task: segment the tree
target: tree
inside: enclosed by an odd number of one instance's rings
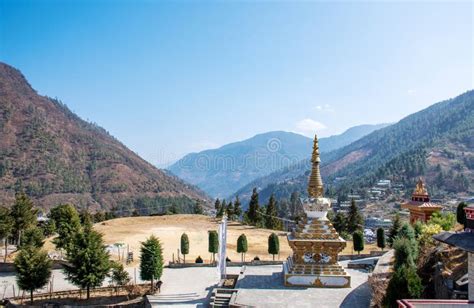
[[[359,256],[360,254],[360,252],[363,251],[364,247],[364,237],[361,231],[357,231],[353,233],[353,244],[354,250],[358,252]]]
[[[8,239],[11,234],[12,234],[13,226],[13,219],[10,214],[10,210],[4,207],[0,207],[0,239],[4,239],[5,250],[4,257],[4,263],[6,263],[6,261],[8,253]]]
[[[40,248],[32,246],[28,246],[21,249],[14,261],[17,281],[19,287],[24,290],[30,291],[31,304],[33,304],[33,294],[34,290],[41,288],[47,283],[51,275],[51,267],[52,263],[46,252],[40,250]]]
[[[376,235],[377,237],[377,246],[383,251],[386,246],[385,232],[383,228],[378,228],[377,231]]]
[[[333,225],[336,231],[340,234],[343,232],[347,232],[347,222],[346,218],[342,212],[338,212],[335,216],[334,220]]]
[[[231,200],[226,206],[226,207],[225,211],[227,216],[229,219],[230,220],[234,220],[234,208]]]
[[[217,218],[219,218],[223,217],[224,214],[226,209],[226,203],[225,199],[224,199],[221,204],[219,210],[216,215]]]
[[[277,254],[279,254],[279,240],[278,236],[274,233],[273,233],[269,236],[268,241],[268,253],[271,254],[272,254],[273,260],[274,261],[276,253]]]
[[[11,215],[14,221],[13,226],[13,233],[19,245],[21,245],[20,240],[22,232],[31,227],[36,226],[37,222],[37,211],[34,207],[32,202],[25,193],[20,192],[16,194],[15,202],[11,209]]]
[[[154,279],[160,280],[163,270],[163,265],[162,248],[159,239],[152,235],[146,241],[142,243],[141,247],[140,268],[140,276],[142,280],[151,280],[151,287],[152,293],[154,290]]]
[[[247,212],[247,217],[251,225],[258,225],[260,221],[260,216],[261,216],[259,212],[260,211],[259,202],[259,198],[257,190],[257,188],[254,188],[252,193]]]
[[[28,246],[32,246],[40,248],[43,246],[45,237],[41,229],[37,227],[30,227],[29,229],[25,230],[23,234],[21,236],[21,244],[20,248]]]
[[[304,213],[303,206],[299,197],[299,193],[296,191],[295,191],[291,194],[290,199],[290,213],[292,218],[295,219],[298,217],[299,217]]]
[[[218,234],[217,231],[213,230],[212,230],[208,232],[208,250],[211,254],[212,252],[212,261],[215,262],[215,255],[218,251],[219,242],[218,238]]]
[[[94,288],[101,285],[103,281],[109,273],[110,267],[109,253],[107,251],[101,234],[93,230],[91,224],[85,226],[83,231],[78,232],[73,235],[71,243],[67,246],[66,253],[67,262],[64,266],[64,271],[68,280],[75,285],[79,287],[87,290],[87,299],[90,299],[90,288]]]
[[[245,260],[245,254],[248,250],[248,246],[247,239],[245,235],[246,234],[242,234],[238,237],[237,244],[237,252],[240,253],[241,253],[241,259],[243,263]]]
[[[458,223],[464,226],[465,226],[466,222],[466,214],[465,209],[467,206],[468,205],[464,202],[461,202],[457,207],[456,215],[456,219]]]
[[[350,208],[349,209],[347,220],[347,230],[349,233],[353,233],[358,230],[363,230],[363,227],[364,223],[362,215],[361,215],[354,199],[352,199]]]
[[[448,231],[452,229],[455,225],[456,219],[455,215],[452,213],[444,213],[436,212],[434,213],[433,213],[428,222],[428,224],[436,224],[440,225],[443,229],[444,231]]]
[[[277,218],[277,207],[275,199],[273,194],[271,194],[268,204],[266,207],[265,226],[268,229],[276,229],[280,226],[280,222]]]
[[[396,301],[400,299],[419,298],[423,289],[422,281],[418,275],[414,266],[409,266],[405,265],[395,270],[395,272],[389,282],[387,289],[386,295],[383,301],[384,307],[399,307]]]
[[[196,214],[200,215],[204,214],[204,211],[202,206],[199,201],[195,201],[197,202],[194,204],[193,210],[194,214]]]
[[[185,257],[188,253],[189,255],[189,239],[186,233],[183,233],[181,237],[180,245],[181,251],[182,255],[183,253],[184,262],[185,264]]]
[[[111,263],[111,268],[112,270],[110,276],[111,283],[117,286],[122,286],[127,285],[130,281],[131,279],[129,273],[125,270],[123,265],[120,263],[113,261]]]
[[[239,199],[239,196],[237,195],[234,202],[234,207],[233,212],[237,220],[240,220],[242,213],[241,203]]]
[[[402,237],[397,237],[393,243],[394,253],[395,259],[394,268],[397,269],[405,265],[411,266],[415,266],[415,258],[412,243],[409,239]]]
[[[392,246],[395,238],[398,234],[399,231],[401,227],[400,215],[396,214],[392,226],[389,231],[389,235],[388,240],[389,245]]]
[[[81,223],[79,215],[76,209],[72,205],[68,204],[64,204],[55,207],[51,209],[50,214],[50,219],[54,222],[56,231],[58,235],[53,241],[57,248],[62,249],[68,249],[68,247],[72,242],[75,234],[81,231]],[[84,222],[91,219],[90,215],[83,215]]]
[[[277,203],[277,207],[278,217],[285,218],[289,216],[289,207],[288,200],[284,198],[283,198],[278,202]]]
[[[221,204],[219,199],[218,197],[215,201],[214,207],[215,207],[216,215],[217,217],[217,213],[219,213],[221,209]]]
[[[414,230],[412,226],[408,223],[404,223],[400,229],[398,233],[397,237],[402,237],[406,238],[411,241],[413,241],[416,239],[416,235]]]

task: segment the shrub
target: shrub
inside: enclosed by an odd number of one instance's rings
[[[203,259],[199,256],[198,256],[195,261],[195,263],[203,263]]]
[[[257,256],[255,256],[253,260],[256,261],[260,261],[260,258]]]

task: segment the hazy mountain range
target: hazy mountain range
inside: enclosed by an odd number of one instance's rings
[[[405,185],[410,192],[418,176],[424,177],[430,192],[435,196],[450,194],[472,194],[474,177],[474,91],[469,91],[457,97],[441,102],[406,117],[397,123],[375,131],[346,146],[321,155],[322,163],[321,171],[326,187],[333,186],[340,194],[352,190],[362,193],[379,179],[386,178]],[[278,170],[266,176],[256,179],[237,191],[244,203],[248,198],[254,186],[260,190],[260,198],[264,201],[273,193],[279,198],[288,198],[292,191],[299,191],[302,195],[306,194],[306,190],[310,161],[306,159],[286,168]]]
[[[310,156],[312,149],[313,139],[295,133],[280,131],[274,131],[257,135],[245,140],[225,145],[217,149],[208,150],[197,153],[190,153],[168,168],[172,173],[188,182],[197,186],[213,197],[227,197],[242,187],[256,179],[269,174],[282,168],[290,166]],[[346,145],[378,129],[387,126],[387,123],[377,125],[362,125],[351,128],[339,135],[320,139],[320,147],[322,152],[328,152]]]

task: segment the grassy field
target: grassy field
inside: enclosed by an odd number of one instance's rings
[[[218,220],[202,215],[170,215],[168,216],[140,217],[129,217],[110,220],[96,224],[95,229],[103,234],[106,244],[123,243],[134,253],[135,261],[138,261],[140,243],[145,240],[151,235],[157,236],[162,243],[164,260],[169,261],[177,257],[177,251],[180,246],[180,238],[182,233],[187,233],[190,243],[190,252],[186,257],[186,261],[193,262],[199,255],[206,261],[210,261],[211,255],[208,251],[208,230],[218,230]],[[249,260],[257,256],[262,260],[272,260],[267,251],[268,236],[275,231],[280,239],[280,260],[284,260],[292,253],[288,245],[285,232],[260,229],[235,222],[229,222],[227,240],[227,255],[233,261],[240,261],[240,255],[236,251],[236,244],[238,236],[243,233],[247,236],[249,250],[245,259]],[[352,254],[352,243],[348,242],[343,254]],[[366,248],[363,253],[367,253],[371,250],[378,250],[375,246],[366,244]],[[54,250],[54,247],[49,240],[44,246],[49,250]],[[118,253],[114,250],[111,255],[116,259]]]

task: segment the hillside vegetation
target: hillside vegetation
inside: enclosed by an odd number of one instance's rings
[[[142,159],[99,126],[82,120],[58,100],[38,95],[19,71],[0,62],[0,204],[9,205],[13,202],[16,191],[23,190],[34,199],[36,205],[46,208],[67,202],[79,207],[123,209],[123,214],[138,206],[142,209],[158,207],[162,210],[173,204],[185,212],[199,199],[204,204],[207,200],[206,195],[190,185],[176,178],[167,175]]]

